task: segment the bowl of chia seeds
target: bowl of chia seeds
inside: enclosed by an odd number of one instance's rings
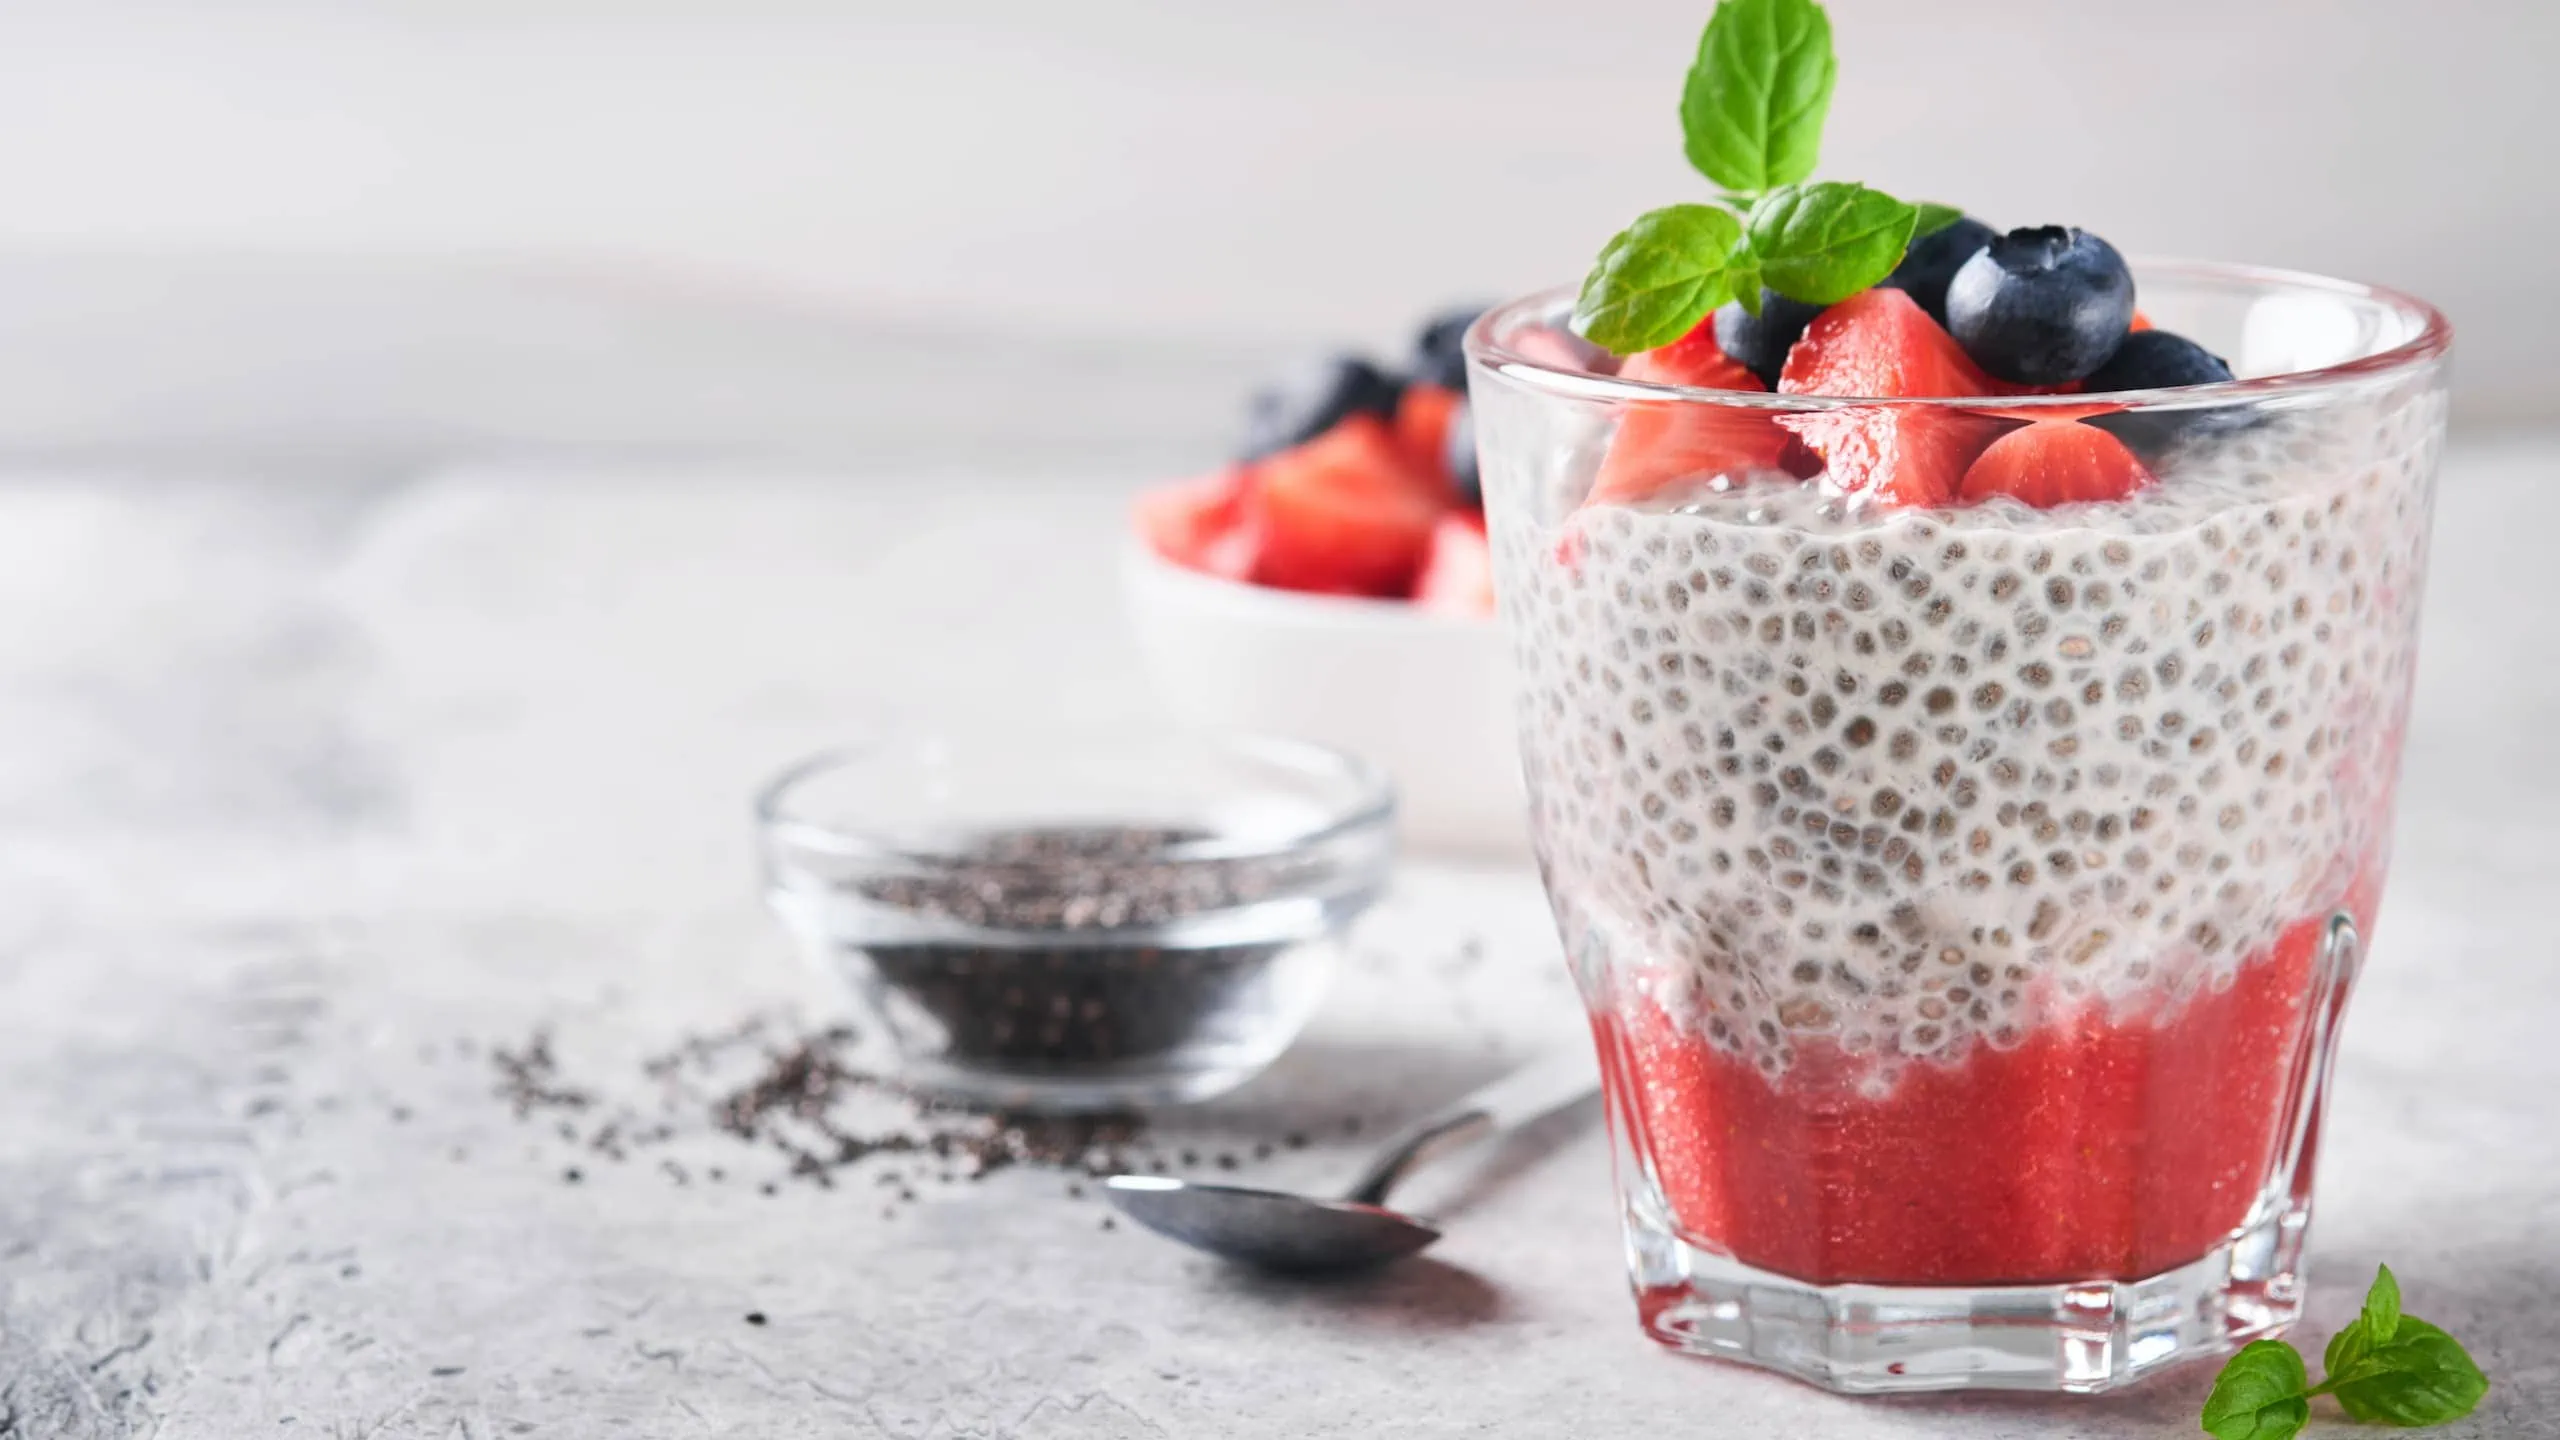
[[[814,757],[782,772],[756,799],[766,900],[811,956],[844,983],[896,1050],[907,1084],[973,1102],[1063,1111],[1194,1101],[1227,1091],[1261,1070],[1293,1041],[1329,986],[1346,929],[1383,889],[1393,853],[1393,797],[1382,774],[1362,761],[1303,742],[1174,731],[1066,732],[1028,728],[1017,733],[880,740]]]

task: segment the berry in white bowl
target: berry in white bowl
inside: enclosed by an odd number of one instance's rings
[[[1123,565],[1128,611],[1158,693],[1171,713],[1186,724],[1315,740],[1366,758],[1394,777],[1407,845],[1429,852],[1515,860],[1528,854],[1507,642],[1498,625],[1459,338],[1479,312],[1461,307],[1426,322],[1400,366],[1343,353],[1296,368],[1253,398],[1235,461],[1211,477],[1153,489],[1140,499]]]

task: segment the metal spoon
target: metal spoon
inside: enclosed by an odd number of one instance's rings
[[[1105,1193],[1120,1210],[1147,1228],[1212,1254],[1263,1269],[1300,1272],[1349,1270],[1379,1265],[1416,1252],[1441,1236],[1437,1227],[1383,1205],[1387,1194],[1430,1159],[1545,1116],[1597,1091],[1598,1075],[1591,1050],[1577,1046],[1514,1072],[1403,1130],[1338,1200],[1253,1188],[1192,1182],[1172,1177],[1126,1174],[1109,1177]]]

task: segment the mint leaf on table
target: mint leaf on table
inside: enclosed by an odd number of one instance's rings
[[[1742,241],[1742,225],[1729,212],[1703,204],[1681,204],[1647,212],[1604,246],[1577,299],[1572,322],[1577,333],[1620,354],[1659,347],[1685,336],[1704,317],[1734,296],[1734,256]]]
[[[2447,1333],[2422,1319],[2399,1315],[2392,1340],[2370,1346],[2345,1373],[2332,1369],[2319,1389],[2334,1396],[2348,1415],[2356,1420],[2408,1427],[2442,1424],[2469,1414],[2487,1393],[2488,1381],[2462,1346]]]
[[[2206,1402],[2201,1421],[2203,1429],[2218,1440],[2289,1440],[2309,1422],[2308,1377],[2301,1356],[2290,1344],[2275,1340],[2258,1340],[2238,1351],[2221,1371]]]
[[[2422,1426],[2442,1423],[2468,1414],[2485,1394],[2489,1383],[2459,1343],[2440,1328],[2401,1311],[2401,1294],[2395,1277],[2385,1265],[2379,1269],[2360,1314],[2331,1339],[2324,1356],[2325,1378],[2313,1393],[2333,1394],[2351,1418],[2401,1426]]]
[[[1960,208],[1936,202],[1915,202],[1917,218],[1912,237],[1914,241],[1943,229],[1962,218],[1964,213]]]
[[[1745,198],[1806,179],[1813,171],[1836,76],[1830,24],[1822,8],[1811,0],[1722,0],[1705,29],[1680,102],[1686,153],[1693,167],[1727,191]]]
[[[2324,1353],[2324,1371],[2331,1383],[2359,1368],[2377,1345],[2386,1344],[2395,1336],[2400,1316],[2400,1294],[2397,1282],[2387,1266],[2380,1266],[2360,1314],[2332,1337]]]
[[[2436,1426],[2469,1414],[2486,1394],[2490,1383],[2460,1344],[2438,1327],[2402,1312],[2397,1277],[2381,1266],[2358,1316],[2333,1336],[2324,1353],[2324,1381],[2307,1389],[2304,1361],[2289,1343],[2261,1339],[2238,1351],[2217,1378],[2200,1420],[2205,1431],[2221,1440],[2288,1440],[2307,1423],[2310,1398],[2330,1394],[2353,1420],[2404,1427]]]
[[[1915,207],[1855,182],[1829,182],[1786,186],[1768,194],[1753,207],[1747,222],[1749,244],[1763,281],[1771,288],[1806,303],[1828,305],[1847,298],[1890,276],[1908,248],[1918,215]]]
[[[2369,1289],[2359,1319],[2371,1343],[2385,1346],[2394,1340],[2401,1317],[2401,1294],[2396,1278],[2386,1265],[2379,1265],[2376,1277]]]

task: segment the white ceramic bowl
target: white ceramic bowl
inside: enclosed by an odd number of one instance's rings
[[[1397,787],[1402,842],[1412,851],[1490,860],[1525,861],[1529,848],[1513,711],[1513,680],[1508,641],[1498,620],[1426,610],[1407,603],[1298,593],[1220,579],[1174,565],[1134,538],[1123,552],[1123,581],[1127,612],[1159,697],[1175,719],[1190,725],[1303,739],[1345,750],[1387,770]]]

